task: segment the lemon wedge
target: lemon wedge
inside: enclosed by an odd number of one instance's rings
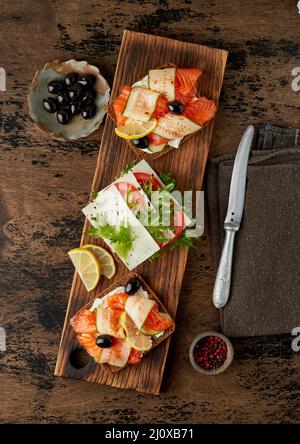
[[[150,121],[142,122],[140,121],[128,120],[124,126],[116,127],[114,132],[120,137],[128,140],[137,139],[144,137],[153,131],[157,125],[157,119],[151,119]]]
[[[90,291],[94,289],[97,285],[99,281],[101,274],[101,267],[98,259],[95,253],[86,248],[80,247],[69,251],[68,254],[75,268],[87,290]]]
[[[121,325],[125,332],[127,341],[135,350],[143,352],[148,351],[152,348],[152,341],[149,336],[145,336],[144,334],[139,331],[131,319],[124,310],[121,316]]]
[[[114,261],[113,257],[108,251],[101,247],[96,245],[91,244],[87,244],[82,247],[95,253],[99,261],[101,268],[101,274],[105,276],[106,278],[110,279],[115,275],[116,271],[115,261]]]

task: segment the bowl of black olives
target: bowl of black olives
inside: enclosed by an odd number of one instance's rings
[[[46,64],[42,70],[37,72],[33,80],[28,98],[29,114],[34,121],[37,128],[57,139],[62,140],[73,140],[88,136],[98,128],[103,120],[106,113],[110,96],[110,89],[108,83],[100,73],[98,68],[83,61],[70,60],[66,62],[57,60]]]

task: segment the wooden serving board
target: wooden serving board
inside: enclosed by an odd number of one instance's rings
[[[227,58],[226,51],[203,46],[125,30],[122,41],[112,92],[112,100],[116,97],[124,84],[131,84],[145,75],[147,71],[170,62],[180,67],[198,67],[204,70],[199,83],[199,93],[218,102]],[[69,324],[70,318],[80,309],[111,283],[106,279],[102,279],[95,291],[87,293],[77,273],[75,273],[71,290],[55,371],[55,375],[80,379],[121,388],[128,388],[147,393],[159,394],[169,346],[170,338],[148,354],[139,365],[129,367],[115,374],[108,374],[101,367],[96,365],[82,370],[75,370],[68,361],[71,351],[78,347],[73,330]],[[167,155],[152,162],[151,165],[157,172],[161,171],[168,172],[178,180],[179,190],[201,190],[202,183],[213,129],[213,122],[210,122],[204,129],[186,140],[178,150],[174,149]],[[160,298],[172,316],[175,316],[188,253],[187,248],[176,251],[164,253],[161,258],[151,263],[148,261],[134,270],[141,275]],[[124,140],[117,137],[114,132],[114,123],[107,117],[100,147],[92,189],[99,190],[110,184],[126,163],[135,161],[135,156]],[[129,272],[125,266],[119,261],[115,279]],[[86,220],[81,243],[95,243],[95,239],[89,239],[84,234],[89,225]],[[101,246],[101,240],[96,242]]]

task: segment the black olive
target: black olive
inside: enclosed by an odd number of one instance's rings
[[[68,124],[71,119],[70,113],[65,109],[60,109],[57,113],[57,121],[61,124],[66,125],[64,124]]]
[[[63,91],[64,89],[64,85],[62,81],[57,80],[53,80],[49,82],[47,86],[48,90],[49,93],[54,94],[58,94],[58,93]]]
[[[133,139],[130,141],[134,144],[133,145],[141,149],[145,149],[148,148],[149,144],[149,139],[148,141],[147,137],[143,137],[138,139]]]
[[[58,100],[59,105],[64,106],[65,106],[69,104],[69,98],[67,93],[65,92],[60,92],[57,97],[57,102]]]
[[[108,348],[112,346],[113,344],[113,337],[109,335],[99,335],[96,340],[96,345],[102,348]]]
[[[139,289],[141,287],[141,283],[139,279],[137,278],[132,278],[127,284],[125,287],[125,291],[128,295],[132,295],[136,293]]]
[[[70,111],[71,115],[75,116],[76,115],[80,114],[81,108],[81,103],[78,101],[73,101],[75,102],[71,102],[70,107]]]
[[[83,96],[83,92],[84,92],[82,87],[80,84],[76,83],[77,84],[72,84],[68,89],[68,95],[71,100],[75,100],[80,98]]]
[[[177,114],[181,114],[184,110],[184,105],[182,103],[175,101],[168,103],[168,108],[170,112]]]
[[[79,77],[79,75],[77,73],[73,72],[74,73],[69,73],[65,78],[65,83],[68,87],[69,86],[76,83]]]
[[[87,120],[88,119],[90,119],[94,117],[97,111],[97,109],[95,105],[93,104],[89,104],[85,105],[81,112],[82,117]]]
[[[79,78],[78,83],[85,87],[91,88],[94,84],[96,79],[95,78],[93,75],[87,75]]]
[[[95,91],[93,90],[86,90],[83,94],[82,99],[82,103],[84,104],[88,104],[94,102],[96,95]]]
[[[46,110],[50,113],[54,113],[57,109],[57,101],[53,98],[49,97],[44,99],[43,100],[43,105]]]

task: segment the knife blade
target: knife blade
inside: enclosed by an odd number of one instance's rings
[[[233,253],[235,234],[239,229],[243,213],[245,197],[248,161],[252,142],[254,134],[254,128],[251,124],[246,129],[239,144],[234,163],[231,180],[227,212],[224,223],[225,238],[213,292],[213,303],[218,308],[222,308],[228,303],[230,292],[231,276]]]

